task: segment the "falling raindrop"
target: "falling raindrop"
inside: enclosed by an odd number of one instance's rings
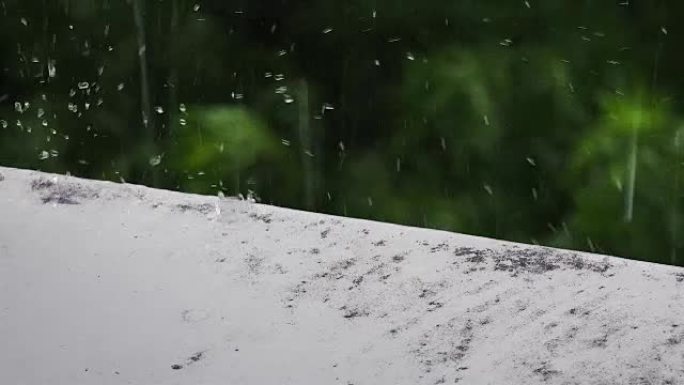
[[[154,109],[154,110],[157,114],[161,114],[160,115],[164,113],[164,111],[163,107],[159,106],[155,106]]]
[[[162,155],[157,155],[155,156],[154,156],[149,159],[149,164],[153,167],[157,166],[161,163],[162,157]]]
[[[179,111],[182,113],[186,113],[187,109],[186,110],[186,105],[183,103],[182,102],[179,106]]]
[[[290,104],[294,102],[294,98],[291,96],[287,94],[285,94],[284,97],[284,101],[286,104]]]
[[[283,139],[281,139],[281,143],[285,146],[290,146],[290,144],[291,144],[289,140]]]
[[[85,90],[89,88],[90,86],[91,85],[87,82],[83,81],[84,82],[79,82],[78,85],[77,85],[80,90]]]

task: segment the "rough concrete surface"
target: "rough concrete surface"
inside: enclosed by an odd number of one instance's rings
[[[0,167],[0,384],[442,384],[684,384],[684,269],[605,256],[509,243],[471,236],[289,210],[232,199],[221,199]]]

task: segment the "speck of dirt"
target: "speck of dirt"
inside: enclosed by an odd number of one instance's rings
[[[42,177],[32,181],[31,186],[32,191],[39,192],[41,195],[41,200],[44,204],[51,203],[71,205],[75,205],[80,204],[82,200],[95,198],[99,197],[96,191],[81,186],[77,184],[69,183],[57,183]]]
[[[189,357],[189,360],[193,362],[196,362],[203,358],[203,352],[199,352]]]
[[[323,239],[327,238],[327,237],[331,230],[329,228],[325,230],[320,233],[321,238]]]
[[[381,240],[379,241],[371,243],[375,246],[384,246],[386,245],[386,241],[385,240]]]
[[[214,206],[208,203],[198,204],[183,203],[176,205],[176,208],[183,212],[191,211],[200,213],[205,215],[210,213],[215,210]]]
[[[542,380],[547,381],[552,377],[560,374],[560,371],[551,369],[548,366],[546,362],[542,362],[541,366],[533,371],[534,373],[539,375],[542,376]]]
[[[271,223],[272,221],[272,214],[269,214],[259,215],[255,213],[252,213],[248,216],[254,220],[263,222],[267,224]]]
[[[405,258],[404,256],[400,255],[396,255],[392,257],[392,260],[395,262],[400,262],[404,260]]]
[[[179,370],[183,368],[183,366],[178,364],[175,364],[171,366],[171,369],[175,370]]]
[[[676,281],[679,282],[684,282],[684,273],[676,273],[675,276]]]

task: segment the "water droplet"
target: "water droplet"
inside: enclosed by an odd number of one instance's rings
[[[39,160],[44,160],[48,158],[49,157],[49,153],[46,151],[44,150],[40,152],[39,157],[38,155]]]
[[[22,17],[20,20],[21,24],[22,24],[26,27],[28,26],[28,22],[26,18]]]
[[[84,82],[79,82],[78,85],[77,85],[80,90],[85,90],[89,88],[90,86],[91,85],[87,82],[83,81]]]
[[[186,126],[187,124],[187,123],[186,119],[182,118],[179,119],[179,124],[182,126]]]
[[[284,101],[286,104],[290,104],[294,102],[294,98],[291,96],[287,94],[285,94],[284,97]]]
[[[56,77],[56,61],[54,60],[48,60],[47,65],[48,71],[48,75],[51,79],[52,78]]]
[[[281,139],[281,143],[285,146],[290,146],[291,142],[290,141],[285,139]]]
[[[155,106],[154,109],[154,110],[157,114],[161,114],[160,115],[164,113],[164,111],[163,107],[159,106]]]
[[[179,106],[179,111],[182,113],[186,113],[187,109],[186,110],[186,105],[183,103],[182,102]]]
[[[411,61],[415,60],[415,59],[414,55],[410,52],[407,52],[406,55],[407,59]]]
[[[323,34],[327,34],[333,31],[333,28],[327,27],[329,28],[325,28],[322,32]]]
[[[493,190],[491,186],[487,184],[484,184],[483,187],[490,196],[493,195]]]
[[[196,12],[198,12],[199,11],[201,7],[200,8],[200,4],[195,4],[193,7],[193,11]]]
[[[117,90],[119,91],[123,90],[125,86],[124,83],[119,83],[117,86]]]
[[[157,155],[155,156],[154,156],[149,159],[149,164],[153,167],[157,166],[161,163],[162,157],[162,155]]]
[[[668,34],[668,29],[667,31],[666,27],[662,26],[664,27],[660,27],[662,28],[660,29],[663,34],[666,35]]]
[[[527,157],[526,159],[528,163],[532,166],[536,166],[536,163],[534,159],[530,157]]]

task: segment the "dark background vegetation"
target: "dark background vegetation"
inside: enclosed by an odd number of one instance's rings
[[[684,266],[682,177],[684,162],[684,36],[678,18],[684,14],[684,1],[594,1],[314,0],[41,0],[2,0],[0,6],[0,164],[200,193],[238,195],[288,207],[462,232],[517,241],[600,252]]]

